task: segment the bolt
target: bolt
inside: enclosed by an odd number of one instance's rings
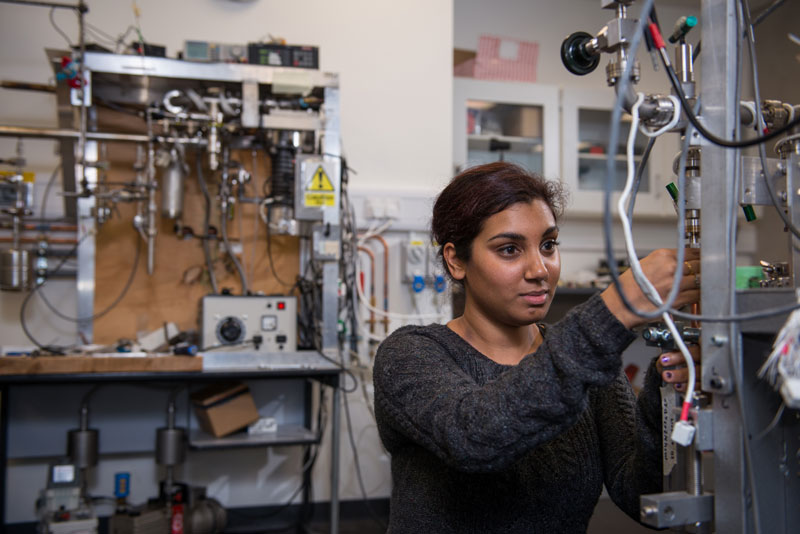
[[[710,386],[715,389],[721,389],[723,388],[725,384],[725,380],[723,378],[719,377],[712,377],[709,382]]]
[[[711,340],[712,344],[716,346],[722,346],[727,343],[728,339],[727,336],[721,335],[712,335]]]
[[[658,510],[656,506],[650,505],[648,506],[642,507],[641,512],[641,516],[642,520],[643,520],[657,516]]]

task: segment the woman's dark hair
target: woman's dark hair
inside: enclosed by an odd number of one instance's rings
[[[537,199],[543,200],[548,206],[557,220],[562,214],[567,197],[559,182],[547,180],[538,174],[532,173],[514,164],[505,162],[496,162],[469,168],[454,177],[438,196],[434,204],[431,230],[433,241],[439,245],[439,255],[442,255],[443,246],[447,243],[453,243],[458,258],[465,262],[470,260],[472,242],[482,229],[486,219],[516,203],[528,203]],[[449,274],[449,270],[442,257],[445,272]]]

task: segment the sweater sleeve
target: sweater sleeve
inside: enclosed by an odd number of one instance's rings
[[[634,520],[640,521],[639,495],[662,492],[661,416],[660,403],[660,377],[653,359],[647,371],[642,389],[637,400],[625,375],[621,373],[611,385],[599,391],[593,405],[603,458],[605,485],[613,501]]]
[[[561,322],[549,328],[542,344],[537,351],[485,384],[480,384],[459,366],[441,341],[422,332],[407,329],[391,336],[379,347],[374,370],[376,413],[383,441],[390,453],[410,441],[427,449],[453,468],[467,472],[494,472],[503,470],[529,450],[555,437],[573,425],[585,407],[589,386],[609,384],[617,376],[620,366],[620,353],[635,337],[609,311],[600,297],[596,296],[572,310]]]

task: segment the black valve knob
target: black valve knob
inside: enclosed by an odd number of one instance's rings
[[[562,42],[561,49],[561,57],[563,65],[572,73],[578,75],[585,75],[594,71],[598,65],[600,60],[599,54],[592,53],[587,50],[586,46],[593,38],[593,36],[583,31],[579,31],[570,35]]]
[[[238,318],[232,317],[227,317],[218,325],[217,332],[219,340],[224,344],[232,344],[240,342],[244,335],[244,325]]]

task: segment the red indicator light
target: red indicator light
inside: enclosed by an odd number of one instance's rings
[[[280,310],[284,310],[286,306],[285,302],[281,301],[280,300],[277,304],[277,309]]]

